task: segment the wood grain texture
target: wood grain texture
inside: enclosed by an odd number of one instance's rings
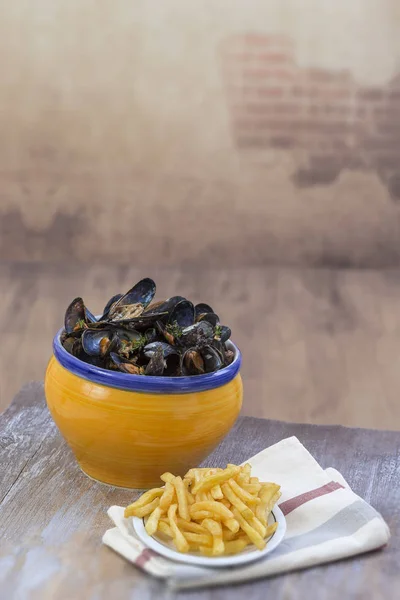
[[[135,497],[135,493],[98,484],[82,474],[52,422],[45,406],[42,384],[30,384],[21,391],[9,409],[0,418],[0,465],[7,465],[7,475],[0,479],[0,578],[2,598],[30,600],[106,600],[110,597],[116,600],[171,600],[171,596],[162,584],[146,576],[101,544],[101,536],[110,523],[105,510],[112,504],[124,505]],[[400,562],[399,534],[400,530],[400,438],[397,432],[363,430],[338,427],[293,424],[242,417],[231,433],[207,461],[209,465],[225,464],[229,461],[240,462],[264,448],[287,436],[296,435],[324,467],[333,466],[340,470],[354,491],[380,511],[390,526],[393,538],[385,549],[365,556],[284,576],[229,588],[179,594],[179,600],[240,600],[245,597],[254,600],[264,600],[267,596],[278,600],[285,599],[335,600],[339,597],[395,600]]]
[[[197,301],[206,301],[216,308],[222,321],[231,326],[234,338],[243,352],[244,414],[254,416],[294,421],[380,428],[400,429],[400,404],[397,399],[400,385],[400,272],[260,267],[230,269],[208,268],[141,269],[127,267],[1,263],[0,268],[0,329],[2,342],[0,346],[0,410],[8,406],[13,396],[27,380],[42,380],[51,350],[52,337],[61,325],[66,306],[76,295],[82,295],[92,311],[101,311],[107,299],[117,292],[126,290],[143,276],[152,276],[157,282],[159,298],[179,293]]]

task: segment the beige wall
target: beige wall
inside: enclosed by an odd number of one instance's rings
[[[400,138],[400,84],[393,79],[400,71],[400,9],[397,0],[243,0],[159,1],[19,0],[14,3],[2,3],[0,23],[0,257],[18,260],[70,260],[122,262],[138,265],[183,263],[228,265],[292,263],[376,266],[399,264]],[[291,60],[278,55],[280,40],[292,48]],[[344,96],[338,72],[347,71]],[[307,90],[296,96],[299,81]],[[322,84],[311,84],[320,72]],[[314,106],[326,116],[313,114]]]

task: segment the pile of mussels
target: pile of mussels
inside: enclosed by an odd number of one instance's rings
[[[65,349],[74,356],[90,364],[107,369],[138,375],[161,376],[178,376],[197,375],[216,371],[233,362],[234,352],[225,345],[231,334],[229,327],[220,325],[218,316],[209,305],[202,303],[195,306],[188,300],[181,296],[175,296],[163,301],[153,302],[156,286],[153,280],[147,278],[140,281],[126,293],[113,296],[108,302],[101,317],[96,319],[84,304],[82,298],[75,298],[68,307],[65,316],[65,328],[61,336],[61,341]]]

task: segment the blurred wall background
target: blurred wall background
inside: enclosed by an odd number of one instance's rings
[[[162,268],[182,273],[180,290],[170,290],[169,274],[161,291],[183,294],[200,271],[208,271],[208,289],[227,298],[225,321],[234,318],[233,306],[241,297],[255,330],[270,279],[280,268],[297,268],[287,295],[299,293],[314,299],[305,312],[332,311],[331,330],[325,326],[323,347],[331,361],[336,312],[347,300],[337,300],[341,268],[398,268],[400,261],[399,229],[400,191],[400,4],[395,0],[204,0],[200,2],[141,0],[68,0],[21,0],[0,6],[0,254],[2,262],[2,327],[17,355],[10,359],[10,346],[1,350],[9,375],[3,375],[3,405],[27,372],[40,379],[54,326],[61,321],[64,305],[80,291],[95,265],[136,267],[138,276]],[[355,272],[360,302],[352,300],[344,313],[366,312],[346,343],[362,349],[373,338],[354,338],[354,331],[377,317],[364,308],[379,287]],[[21,319],[33,329],[29,336],[19,320],[9,318],[16,306],[24,314],[32,308],[32,293],[37,307],[53,304],[54,317],[41,316],[42,330],[34,317]],[[277,368],[285,380],[289,345],[298,334],[274,334],[269,342],[282,353]],[[298,305],[284,317],[292,331],[309,330],[316,322],[303,319]],[[227,276],[228,269],[257,268],[252,289],[241,290],[242,277]],[[336,408],[324,420],[340,420],[337,405],[344,398],[353,403],[356,393],[351,387],[335,396]],[[294,360],[300,379],[308,378],[313,368],[301,352]],[[26,355],[33,338],[42,340],[35,369]],[[236,281],[235,298],[219,287],[222,281]],[[363,335],[381,339],[381,326],[367,326]],[[261,404],[268,388],[249,384]],[[243,330],[238,336],[250,353],[250,336]],[[105,296],[112,278],[105,275],[101,287]],[[324,419],[318,408],[316,414],[305,413],[304,419]],[[274,320],[282,305],[265,311]],[[262,362],[249,379],[262,377]],[[384,286],[374,303],[387,297]],[[285,388],[277,386],[274,393],[284,395]],[[388,311],[395,310],[396,291]],[[311,353],[322,353],[310,342]]]

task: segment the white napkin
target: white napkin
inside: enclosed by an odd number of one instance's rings
[[[272,481],[281,485],[282,494],[279,505],[287,519],[287,532],[285,538],[274,552],[255,562],[236,568],[216,568],[196,567],[172,561],[161,556],[146,547],[136,536],[131,518],[125,520],[123,507],[113,506],[107,511],[115,526],[104,533],[103,542],[128,560],[154,577],[165,579],[170,587],[178,589],[217,585],[246,581],[325,563],[352,556],[383,547],[390,538],[389,529],[381,515],[351,490],[339,472],[331,468],[323,470],[316,461],[295,436],[284,440],[262,451],[247,461],[252,465],[252,475],[264,481]]]

